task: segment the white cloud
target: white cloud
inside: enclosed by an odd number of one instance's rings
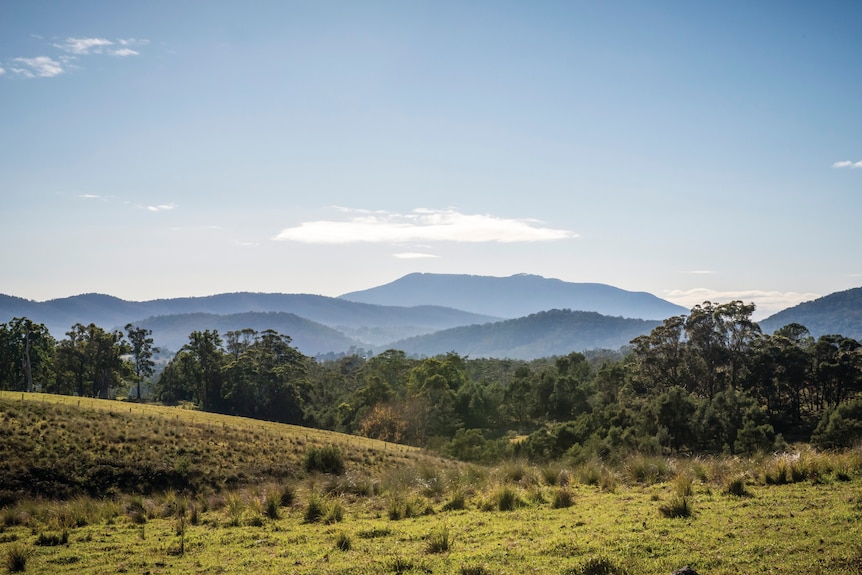
[[[832,164],[832,168],[844,168],[848,167],[853,168],[862,168],[862,160],[854,162],[852,161],[839,161]]]
[[[147,206],[147,210],[153,212],[157,212],[168,211],[172,210],[176,208],[176,204],[161,204],[157,205],[153,205]]]
[[[695,275],[709,275],[714,274],[717,272],[710,270],[690,270],[683,273],[685,273]]]
[[[91,53],[101,53],[103,48],[114,44],[112,41],[100,38],[67,38],[66,41],[60,44],[54,44],[55,47],[67,52],[79,55],[86,55]]]
[[[344,221],[320,221],[304,222],[295,227],[283,229],[274,239],[317,244],[378,243],[400,243],[422,241],[484,242],[498,242],[502,243],[551,241],[577,237],[575,233],[565,230],[541,227],[539,221],[530,219],[507,219],[484,214],[463,214],[454,210],[416,209],[406,215],[389,212],[372,212],[368,210],[352,210],[353,217]]]
[[[137,56],[141,53],[134,47],[147,45],[150,40],[140,39],[125,39],[111,40],[103,38],[78,38],[70,37],[62,42],[53,44],[52,47],[62,52],[53,57],[47,56],[41,56],[30,58],[19,57],[6,61],[7,67],[0,67],[0,76],[4,75],[7,70],[19,76],[27,78],[45,78],[57,76],[72,68],[76,68],[75,62],[86,56],[97,54],[106,54],[119,57]],[[42,37],[33,35],[37,40]]]
[[[439,258],[439,256],[431,254],[426,253],[410,252],[405,253],[399,253],[393,254],[393,257],[400,259],[420,259]]]
[[[690,309],[696,305],[708,301],[715,303],[725,303],[736,300],[740,300],[746,303],[755,303],[756,309],[753,319],[762,319],[789,307],[818,298],[821,294],[811,293],[786,292],[759,290],[749,290],[723,291],[704,288],[685,290],[666,290],[664,297],[672,302]]]
[[[29,78],[38,77],[52,77],[63,73],[62,65],[58,62],[47,56],[41,56],[33,58],[14,58],[14,62],[22,64],[28,68],[12,68],[13,72]]]
[[[94,194],[81,194],[77,197],[84,199],[102,199],[102,197],[98,195]]]

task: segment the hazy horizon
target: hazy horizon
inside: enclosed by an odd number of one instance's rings
[[[337,295],[382,285],[414,272],[508,276],[521,273],[647,292],[688,308],[705,300],[754,302],[760,318],[807,300],[862,285],[862,265],[854,250],[862,241],[862,110],[862,79],[855,72],[862,49],[862,5],[840,2],[823,4],[639,2],[263,2],[244,5],[228,2],[37,2],[9,1],[0,8],[0,167],[2,178],[0,293],[40,301],[98,292],[134,301],[243,292]]]

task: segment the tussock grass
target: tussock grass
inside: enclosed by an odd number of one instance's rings
[[[483,506],[483,509],[488,511],[493,510],[497,510],[505,512],[514,510],[525,505],[524,500],[516,489],[508,485],[504,485],[496,488],[490,495]]]
[[[746,487],[747,480],[744,474],[728,479],[722,491],[724,494],[737,497],[746,497],[750,495]]]
[[[350,535],[346,532],[342,530],[337,533],[336,537],[336,541],[335,545],[338,550],[346,552],[352,550],[352,539]]]
[[[33,554],[33,549],[21,543],[16,542],[7,546],[4,550],[4,565],[10,573],[16,573],[25,571],[27,563]]]
[[[564,571],[564,575],[626,575],[626,571],[617,565],[611,560],[605,557],[590,557],[582,563],[575,567]]]
[[[665,481],[672,473],[672,467],[668,459],[662,457],[639,454],[636,454],[629,457],[625,463],[624,468],[630,480],[639,484],[650,485]]]
[[[566,488],[560,488],[555,491],[552,503],[552,507],[555,509],[567,508],[574,505],[574,496],[570,490]]]
[[[450,551],[452,545],[454,540],[447,526],[442,526],[430,532],[426,538],[426,553],[444,553]]]
[[[668,502],[659,506],[659,511],[662,516],[669,518],[685,518],[691,516],[692,512],[692,509],[689,497],[674,495]]]

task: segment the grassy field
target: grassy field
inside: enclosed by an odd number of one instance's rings
[[[90,489],[70,488],[67,499],[19,498],[0,509],[0,559],[11,572],[22,566],[25,573],[266,573],[329,574],[424,573],[475,575],[506,574],[662,574],[688,564],[702,574],[771,573],[862,573],[862,450],[829,455],[808,450],[749,459],[672,459],[637,456],[614,468],[597,461],[575,466],[511,462],[492,468],[461,465],[399,446],[305,429],[152,406],[43,396],[0,394],[0,435],[4,457],[2,473],[13,473],[29,459],[47,465],[61,453],[60,442],[70,442],[65,458],[106,462],[131,450],[124,467],[174,468],[176,457],[187,457],[182,467],[200,477],[195,490],[117,488],[99,498]],[[310,450],[336,444],[344,455],[347,470],[338,477],[306,472],[302,464]],[[10,465],[4,459],[25,448]]]

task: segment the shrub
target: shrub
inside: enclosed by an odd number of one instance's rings
[[[326,446],[318,448],[316,447],[309,449],[305,456],[304,465],[305,471],[311,473],[316,472],[335,475],[341,475],[345,470],[345,463],[340,450],[334,446]]]
[[[862,439],[862,398],[858,398],[842,404],[824,415],[813,434],[812,441],[815,445],[825,448],[833,448],[850,447]]]

